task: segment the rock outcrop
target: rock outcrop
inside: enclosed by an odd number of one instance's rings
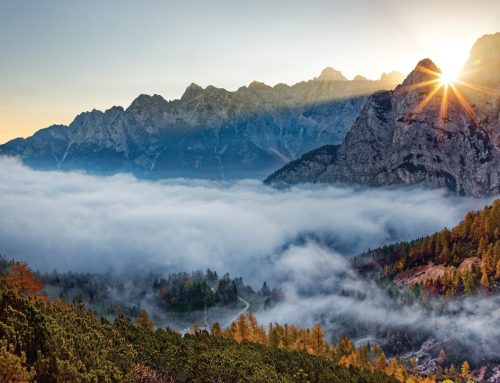
[[[447,188],[459,194],[479,197],[500,194],[500,88],[499,83],[500,33],[481,38],[472,49],[470,58],[465,66],[463,78],[452,85],[446,86],[440,82],[440,71],[430,59],[422,60],[404,81],[393,91],[377,92],[369,98],[362,111],[340,147],[327,146],[307,153],[300,159],[288,164],[267,178],[265,182],[275,184],[291,184],[305,182],[342,182],[363,184],[373,186],[422,183]]]
[[[262,177],[313,148],[326,144],[340,143],[371,93],[383,89],[393,89],[402,79],[398,75],[386,76],[378,81],[359,79],[350,82],[338,71],[327,67],[318,78],[291,86],[280,84],[273,87],[257,82],[232,92],[210,86],[204,89],[192,83],[179,100],[167,101],[159,95],[141,95],[126,109],[114,107],[104,112],[96,110],[80,114],[69,126],[53,126],[38,132],[30,138],[14,140],[0,146],[0,154],[18,156],[27,164],[35,168],[72,170],[79,169],[100,173],[111,173],[129,171],[141,176],[154,178],[171,177],[237,178],[248,177]]]

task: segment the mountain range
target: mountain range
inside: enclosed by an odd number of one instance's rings
[[[341,145],[324,146],[304,154],[300,159],[291,162],[267,178],[265,182],[271,184],[324,183],[341,182],[363,184],[371,186],[423,183],[434,186],[445,187],[461,195],[481,197],[500,193],[500,33],[482,36],[474,45],[460,77],[455,83],[445,84],[440,81],[441,70],[429,59],[422,60],[396,90],[377,92],[370,97]]]
[[[0,155],[18,156],[26,164],[37,169],[83,170],[99,174],[131,172],[140,177],[154,178],[183,177],[220,179],[263,177],[273,172],[264,182],[270,184],[327,183],[340,182],[377,186],[422,183],[433,186],[445,187],[458,194],[478,197],[500,194],[500,33],[484,36],[475,43],[459,80],[447,85],[440,80],[441,70],[429,59],[423,59],[405,79],[396,72],[385,74],[376,82],[359,76],[350,81],[335,69],[327,68],[316,78],[290,86],[281,83],[272,87],[256,81],[233,92],[211,86],[204,88],[192,83],[180,99],[169,101],[158,95],[139,95],[128,108],[114,107],[104,112],[96,110],[79,114],[69,126],[55,125],[37,132],[32,137],[15,139],[0,146]]]
[[[175,177],[191,177],[221,179],[255,177],[262,178],[286,163],[321,145],[341,143],[369,96],[375,91],[394,88],[402,79],[402,75],[396,72],[385,74],[375,82],[359,76],[350,81],[337,70],[326,68],[317,78],[290,86],[281,83],[272,87],[256,81],[233,92],[211,86],[204,88],[192,83],[180,99],[169,101],[158,95],[139,95],[128,108],[113,107],[104,112],[96,110],[79,114],[69,126],[55,125],[36,132],[32,137],[15,139],[0,146],[0,154],[20,157],[25,164],[37,169],[83,170],[99,174],[109,174],[119,172],[131,172],[140,177],[156,178]]]

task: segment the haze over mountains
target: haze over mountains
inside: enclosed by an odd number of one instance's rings
[[[410,184],[423,182],[434,186],[445,187],[462,195],[481,196],[494,195],[500,193],[500,33],[484,36],[475,43],[464,69],[464,74],[458,83],[447,86],[439,83],[440,69],[429,59],[422,60],[399,87],[392,91],[379,92],[369,98],[361,113],[341,146],[325,146],[305,154],[302,158],[287,165],[269,177],[265,182],[292,184],[306,182],[345,182],[378,186],[394,184]]]
[[[192,83],[179,100],[167,101],[160,96],[139,95],[127,109],[114,107],[104,112],[96,110],[80,114],[69,126],[57,125],[41,130],[28,139],[19,138],[0,146],[0,154],[19,156],[26,164],[39,169],[81,169],[96,173],[114,173],[128,170],[138,176],[152,178],[175,177],[192,177],[222,179],[229,178],[264,177],[287,162],[320,145],[341,143],[370,94],[378,90],[393,89],[403,78],[396,72],[385,74],[377,81],[368,80],[361,76],[349,81],[338,71],[327,67],[317,78],[290,86],[281,84],[271,87],[256,81],[233,92],[211,86],[204,89]]]

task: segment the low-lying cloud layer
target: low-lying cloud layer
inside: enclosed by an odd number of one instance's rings
[[[368,189],[343,186],[314,186],[275,190],[253,180],[224,185],[216,182],[177,180],[158,182],[140,181],[131,176],[96,177],[77,173],[36,172],[11,159],[0,159],[0,254],[26,261],[36,269],[48,271],[55,269],[94,272],[163,269],[171,271],[189,271],[209,268],[239,276],[256,287],[265,280],[284,289],[286,300],[274,308],[257,314],[262,322],[277,321],[308,325],[321,318],[325,321],[335,317],[351,318],[367,325],[405,325],[434,332],[438,336],[481,345],[486,354],[499,357],[500,351],[494,340],[500,336],[498,298],[464,301],[454,315],[431,315],[419,306],[396,308],[374,284],[359,279],[351,270],[346,257],[391,242],[411,239],[456,225],[468,211],[479,208],[492,201],[455,197],[442,190],[431,190],[419,187],[403,187],[395,189]]]
[[[213,268],[221,272],[228,271],[251,279],[266,271],[267,264],[279,261],[283,248],[292,242],[310,235],[327,242],[343,255],[352,255],[388,242],[410,239],[456,224],[469,210],[481,207],[486,201],[452,197],[442,190],[428,190],[418,187],[389,190],[378,189],[372,190],[333,186],[325,187],[293,188],[287,191],[274,190],[256,181],[245,181],[226,185],[202,181],[176,181],[154,182],[140,181],[126,174],[103,178],[75,173],[37,172],[23,166],[16,159],[0,159],[0,253],[27,261],[37,269],[101,271],[159,264],[180,270]],[[306,271],[317,267],[306,253],[302,260]]]

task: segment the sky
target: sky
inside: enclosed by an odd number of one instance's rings
[[[166,99],[179,98],[190,83],[194,82],[202,86],[212,85],[232,90],[256,80],[272,85],[279,83],[291,84],[315,77],[328,65],[340,70],[350,79],[358,74],[374,79],[380,77],[381,73],[396,70],[407,74],[421,58],[431,57],[439,66],[454,71],[463,64],[474,41],[484,34],[500,31],[500,2],[496,0],[343,0],[291,1],[259,0],[242,2],[217,0],[210,1],[110,0],[0,0],[0,143],[19,136],[28,136],[39,129],[57,123],[69,124],[78,113],[94,109],[105,110],[114,105],[128,106],[140,93],[163,95]]]

